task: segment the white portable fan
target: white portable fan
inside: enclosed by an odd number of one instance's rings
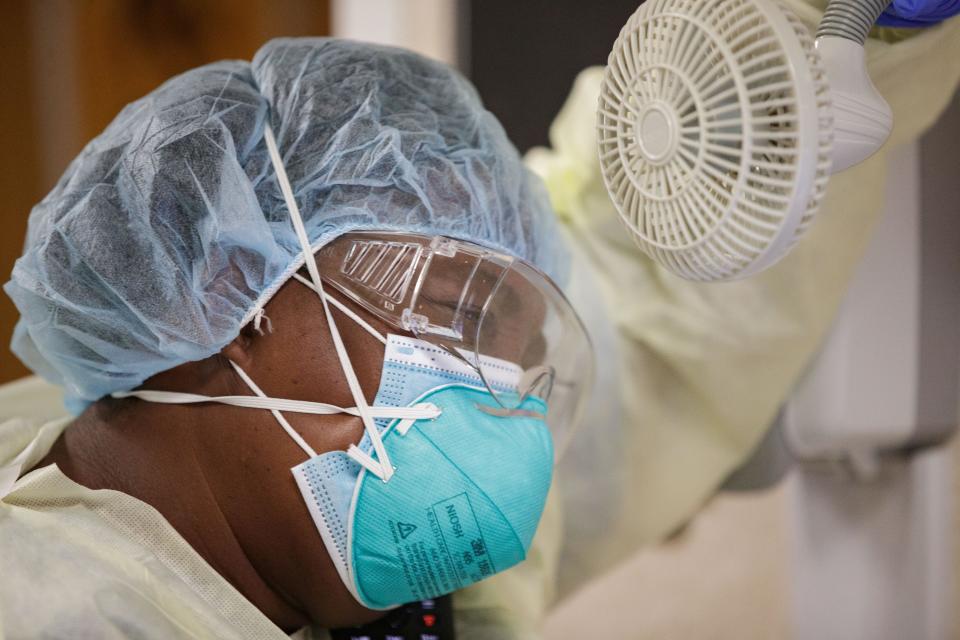
[[[754,274],[778,261],[807,229],[821,202],[830,174],[862,161],[882,145],[892,128],[892,113],[867,75],[863,46],[869,30],[890,0],[835,0],[829,4],[814,41],[800,20],[772,0],[648,0],[632,15],[613,46],[602,84],[598,110],[598,140],[602,174],[614,203],[638,243],[650,257],[683,278],[705,281],[727,280]]]

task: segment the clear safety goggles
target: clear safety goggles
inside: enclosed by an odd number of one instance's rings
[[[343,235],[322,248],[316,255],[322,280],[378,318],[448,352],[475,371],[506,414],[517,409],[531,394],[547,402],[547,420],[559,452],[564,448],[581,411],[593,378],[593,351],[583,324],[563,294],[544,273],[517,259],[475,244],[445,237],[393,232],[354,232]]]

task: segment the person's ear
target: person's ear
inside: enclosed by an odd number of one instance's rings
[[[257,335],[252,327],[249,323],[247,326],[243,327],[239,335],[221,350],[220,354],[245,369],[252,363],[252,345]]]

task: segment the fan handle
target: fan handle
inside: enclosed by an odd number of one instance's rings
[[[889,4],[891,0],[831,0],[817,30],[815,46],[823,62],[831,90],[834,114],[834,138],[832,173],[836,173],[861,162],[875,153],[887,139],[892,129],[893,119],[891,108],[872,83],[866,67],[864,44],[872,26]]]

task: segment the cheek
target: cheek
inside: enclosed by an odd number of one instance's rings
[[[325,318],[322,304],[313,291],[295,281],[281,289],[265,310],[272,321],[274,332],[263,336],[255,335],[250,348],[251,355],[248,372],[265,393],[272,397],[327,403],[342,407],[354,407],[356,403],[352,395]],[[352,367],[368,404],[372,404],[379,388],[385,346],[350,318],[334,307],[332,313]],[[319,416],[315,415],[286,413],[285,417],[291,424],[317,452],[344,450],[361,439],[364,429],[360,419],[346,414]],[[384,336],[390,328],[362,311],[361,316]],[[338,292],[330,291],[331,295],[350,305]],[[277,423],[278,434],[284,436],[282,429]],[[270,421],[276,422],[272,416],[265,414]]]
[[[304,416],[308,419],[301,425],[295,426],[310,446],[319,454],[326,452],[338,450],[344,451],[352,444],[358,444],[363,437],[364,431],[361,419],[350,415],[341,414],[330,416]],[[303,453],[297,463],[306,458]]]
[[[368,403],[372,403],[379,387],[383,366],[384,346],[377,340],[351,320],[337,318],[338,327],[342,327],[341,333],[353,368]],[[339,360],[335,359],[334,367],[337,373],[343,376]],[[344,328],[343,323],[350,323]]]

